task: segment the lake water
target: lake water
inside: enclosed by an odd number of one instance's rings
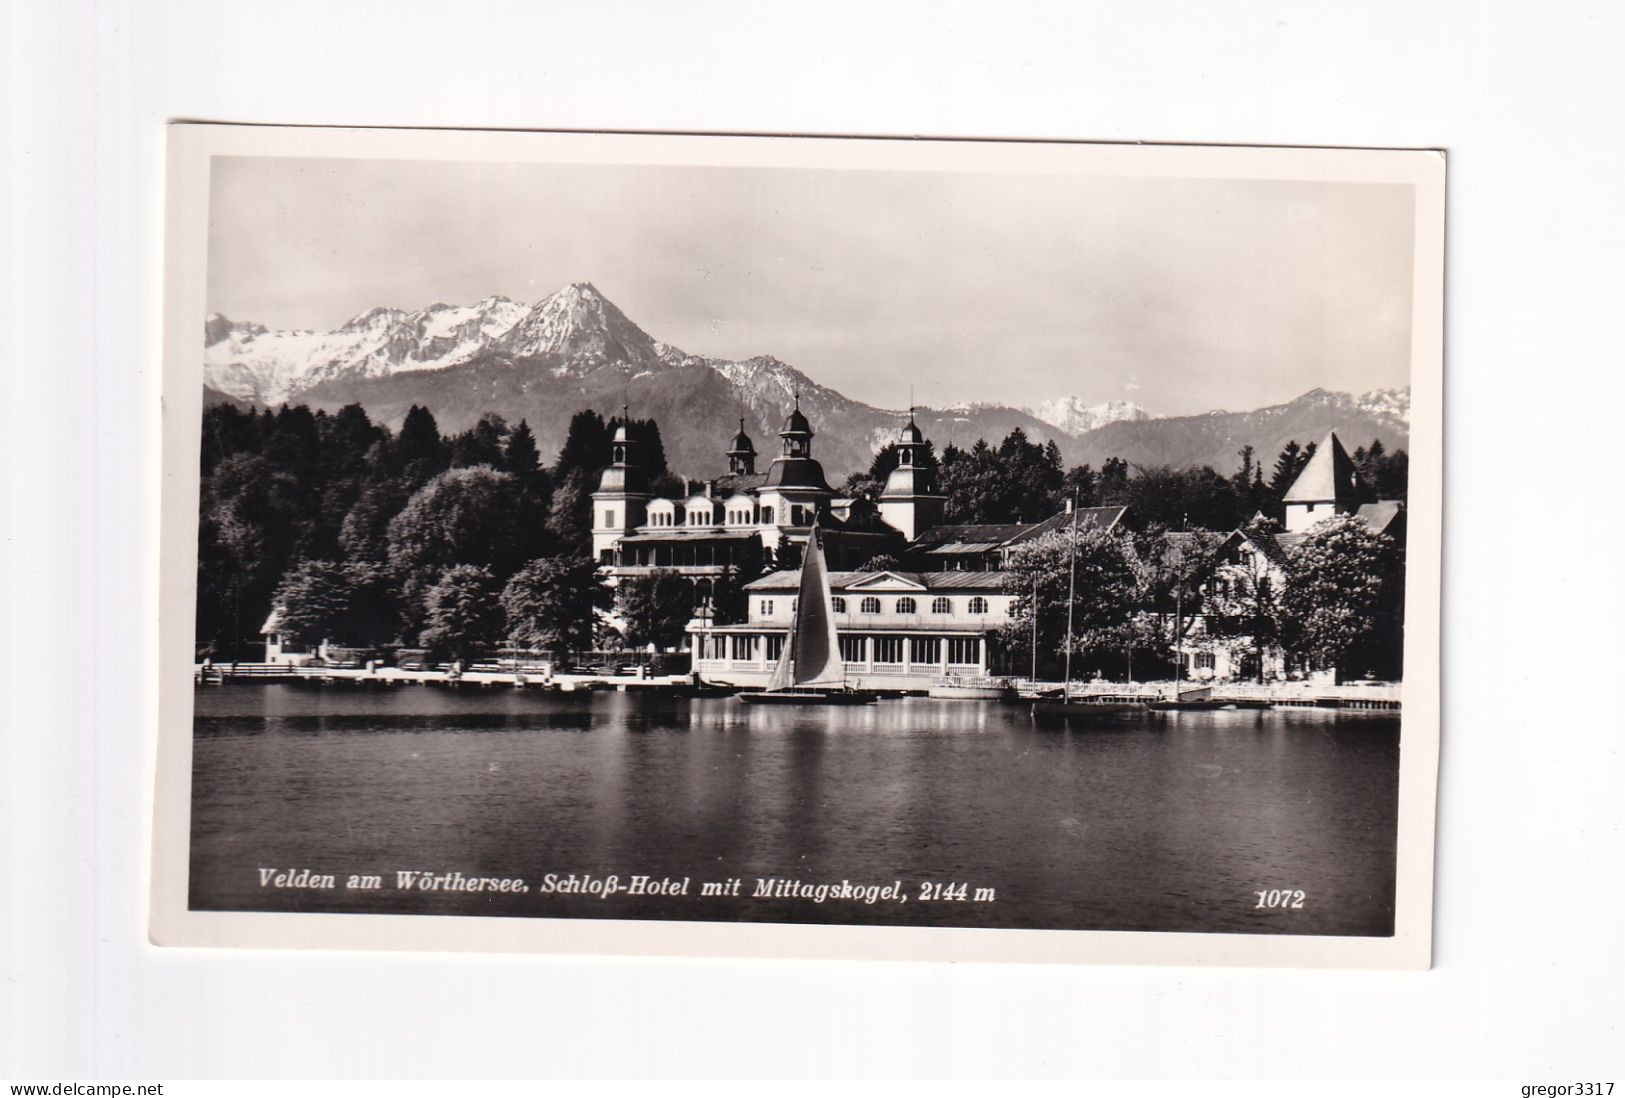
[[[1035,726],[1026,706],[905,699],[861,707],[755,707],[727,698],[659,699],[616,693],[563,696],[538,691],[238,684],[196,690],[191,901],[198,910],[341,911],[911,925],[1364,935],[1392,933],[1400,722],[1395,715],[1296,710],[1184,713],[1121,727],[1070,729]],[[523,879],[527,892],[429,892],[399,888],[398,871]],[[557,879],[688,880],[687,895],[543,891],[549,873]],[[755,894],[759,879],[900,888],[906,899]],[[333,874],[334,888],[276,887],[262,870]],[[1282,890],[1296,907],[1257,907],[1266,890]],[[381,890],[347,887],[350,875],[377,875]],[[737,877],[739,895],[701,895],[706,884],[730,888]]]

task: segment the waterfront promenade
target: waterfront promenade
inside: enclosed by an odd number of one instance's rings
[[[366,686],[422,686],[538,689],[565,693],[596,690],[688,692],[697,686],[690,674],[651,675],[631,673],[557,673],[504,669],[476,665],[459,673],[438,669],[300,667],[282,663],[195,664],[194,681],[198,686],[235,682],[290,682]],[[1178,685],[1183,689],[1209,688],[1214,699],[1292,707],[1400,710],[1403,684],[1368,682],[1343,683],[1289,682],[1256,683],[1240,682],[1209,684],[1186,681]],[[1168,698],[1175,690],[1172,680],[1124,683],[1095,681],[1071,683],[1071,698]],[[1012,679],[1023,697],[1060,692],[1063,683]]]

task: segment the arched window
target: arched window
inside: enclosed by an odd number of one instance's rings
[[[933,614],[946,614],[951,613],[952,608],[950,599],[946,597],[938,597],[933,600],[931,608]]]
[[[845,613],[847,609],[846,604],[846,600],[842,597],[832,597],[832,608],[835,613]]]
[[[985,598],[978,596],[970,599],[969,606],[969,613],[974,615],[985,614],[988,612],[988,603]]]
[[[902,597],[897,600],[896,605],[896,612],[899,614],[913,614],[917,612],[917,607],[915,599],[908,597]]]
[[[880,603],[878,598],[868,597],[863,599],[860,605],[860,612],[867,614],[875,614],[880,612]]]

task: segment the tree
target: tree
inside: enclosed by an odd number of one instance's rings
[[[273,603],[278,612],[280,630],[290,638],[312,646],[325,640],[339,638],[343,620],[349,609],[351,592],[350,583],[339,564],[329,561],[305,561],[290,569],[280,582],[273,597]]]
[[[803,549],[801,545],[791,540],[782,530],[772,553],[771,566],[777,570],[789,570],[801,568]]]
[[[1075,500],[1079,507],[1090,507],[1099,505],[1097,477],[1091,466],[1085,464],[1074,467],[1068,471],[1063,481],[1061,493],[1063,500]]]
[[[425,626],[418,639],[434,658],[468,659],[499,637],[504,623],[497,585],[489,569],[461,563],[445,570],[435,584],[427,590],[424,599]]]
[[[883,553],[869,558],[856,570],[862,572],[872,572],[895,571],[901,567],[899,560],[891,554]]]
[[[591,649],[597,610],[611,605],[608,591],[599,580],[596,563],[582,555],[535,559],[514,574],[499,597],[506,618],[507,635],[513,644],[544,650],[561,659],[571,652]]]
[[[625,622],[625,635],[628,646],[641,649],[651,644],[662,650],[676,647],[681,641],[693,607],[693,583],[674,570],[660,569],[640,575],[623,578],[616,591],[617,611]]]
[[[521,563],[522,528],[529,518],[521,510],[518,490],[513,476],[482,466],[447,470],[419,489],[388,525],[386,538],[390,563],[403,572],[428,568],[437,572],[456,563],[489,567],[498,578],[507,578]]]
[[[1060,510],[1064,477],[1059,450],[1053,443],[1042,445],[1030,441],[1020,428],[1012,430],[996,449],[979,439],[968,452],[946,447],[940,467],[940,490],[948,497],[946,510],[951,521],[962,523],[1008,523],[1018,521],[1038,521]]]
[[[355,500],[342,520],[338,534],[338,544],[347,560],[383,560],[388,558],[388,530],[390,522],[400,511],[410,497],[404,485],[393,479],[384,479],[367,486]]]
[[[861,498],[873,501],[878,500],[885,486],[884,481],[876,479],[865,473],[855,472],[847,477],[841,488],[841,494],[851,498]]]
[[[369,562],[346,562],[303,561],[285,573],[272,599],[278,613],[282,633],[312,646],[326,640],[367,647],[390,643],[399,633],[399,606],[392,575],[381,565]]]
[[[1123,503],[1129,506],[1129,518],[1138,528],[1147,529],[1156,526],[1171,530],[1185,530],[1190,528],[1233,529],[1240,519],[1237,495],[1231,483],[1209,467],[1178,469],[1167,466],[1138,468],[1128,483]]]
[[[451,442],[450,453],[450,462],[453,467],[467,467],[482,465],[500,469],[505,466],[505,453],[509,430],[503,417],[495,413],[487,412],[468,430],[454,437]]]
[[[501,464],[502,469],[523,480],[537,473],[540,465],[540,457],[533,433],[525,419],[521,420],[508,437]]]
[[[422,484],[448,467],[449,455],[433,415],[428,409],[414,404],[406,413],[396,444],[397,458],[411,484]]]
[[[336,635],[346,643],[367,647],[376,647],[397,642],[402,637],[402,610],[400,586],[390,568],[380,561],[347,561],[343,566],[344,577],[349,586],[349,600]]]
[[[1159,661],[1170,662],[1177,658],[1179,647],[1187,641],[1204,610],[1204,586],[1214,571],[1226,538],[1208,530],[1170,531],[1154,526],[1132,537],[1135,579],[1134,603],[1144,611],[1135,629],[1124,633],[1126,647],[1148,649]]]
[[[1129,468],[1127,462],[1119,458],[1113,457],[1106,460],[1101,468],[1097,484],[1097,497],[1100,505],[1119,505],[1128,503]]]
[[[1319,522],[1287,552],[1289,581],[1281,595],[1282,633],[1288,650],[1317,666],[1336,668],[1341,677],[1345,659],[1360,650],[1372,638],[1380,635],[1384,620],[1394,620],[1394,597],[1398,588],[1400,568],[1396,543],[1375,531],[1358,515],[1338,515]]]
[[[1052,663],[1071,649],[1074,673],[1082,669],[1082,661],[1114,649],[1134,611],[1135,577],[1131,567],[1128,548],[1122,536],[1092,528],[1078,530],[1074,555],[1072,530],[1053,531],[1018,547],[1011,555],[1004,590],[1014,596],[1009,622],[1003,631],[1003,646],[1018,667],[1031,660],[1035,615],[1037,623],[1037,649],[1041,665]],[[1071,603],[1073,628],[1069,638],[1066,628],[1069,590],[1075,592]]]
[[[592,505],[591,493],[596,486],[594,474],[584,469],[573,469],[561,476],[554,489],[547,514],[546,529],[560,552],[571,555],[586,555],[591,553]]]
[[[747,579],[731,566],[727,566],[713,583],[711,599],[711,619],[714,624],[721,625],[741,624],[748,620],[748,593],[744,589]]]
[[[584,409],[574,414],[569,425],[565,443],[555,463],[555,477],[562,481],[568,473],[579,471],[594,473],[609,464],[611,433],[598,413],[590,409]]]
[[[1292,484],[1306,461],[1302,451],[1296,440],[1289,440],[1278,456],[1270,485],[1278,497],[1282,496]]]

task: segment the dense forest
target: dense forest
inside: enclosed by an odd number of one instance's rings
[[[1134,528],[1234,530],[1257,516],[1280,517],[1282,495],[1314,454],[1317,443],[1288,443],[1268,469],[1250,445],[1237,451],[1237,468],[1228,476],[1209,468],[1133,467],[1119,459],[1109,459],[1097,470],[1087,464],[1065,469],[1058,446],[1033,442],[1018,428],[994,446],[981,439],[966,450],[949,445],[939,457],[928,443],[919,462],[937,467],[939,488],[948,498],[946,513],[949,523],[1005,523],[1040,520],[1055,514],[1073,499],[1080,506],[1127,505],[1126,523]],[[1374,499],[1405,499],[1409,457],[1404,450],[1387,451],[1379,439],[1350,455]],[[897,444],[889,444],[877,453],[870,469],[847,477],[845,492],[876,498],[898,461]]]
[[[260,626],[274,604],[283,606],[281,630],[308,643],[332,635],[358,646],[418,645],[451,657],[496,637],[544,649],[579,650],[610,642],[668,647],[680,640],[686,602],[680,578],[662,574],[622,585],[617,595],[629,636],[603,638],[594,611],[609,604],[590,555],[591,499],[619,422],[586,409],[573,416],[565,444],[550,465],[544,462],[529,426],[488,413],[465,432],[445,436],[427,409],[412,407],[397,434],[372,421],[358,403],[331,414],[301,406],[255,411],[218,403],[205,411],[202,435],[197,617],[199,650],[221,659],[255,659]],[[1279,511],[1280,495],[1313,453],[1313,446],[1287,445],[1269,469],[1246,447],[1229,476],[1210,469],[1132,468],[1120,461],[1065,469],[1057,447],[1032,443],[1019,428],[1000,441],[924,454],[937,467],[950,523],[1035,521],[1053,514],[1074,498],[1083,506],[1126,503],[1133,529],[1231,529]],[[1352,455],[1368,485],[1382,498],[1404,498],[1407,456],[1375,441]],[[681,495],[686,483],[668,470],[659,426],[651,419],[626,424],[656,495]],[[877,452],[870,468],[846,479],[845,491],[874,497],[898,461],[895,445]],[[739,587],[751,577],[722,577],[715,603],[721,617],[744,612]]]

